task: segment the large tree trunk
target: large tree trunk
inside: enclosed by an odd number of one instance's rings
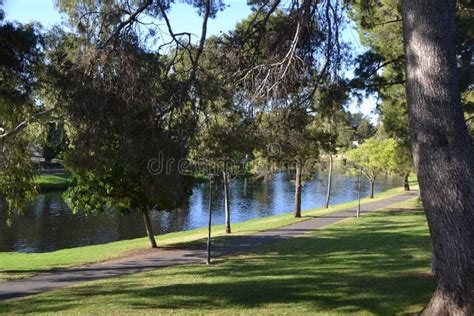
[[[230,216],[230,207],[229,194],[229,190],[228,186],[229,182],[228,174],[225,170],[223,173],[224,197],[225,217],[225,227],[226,233],[231,233]]]
[[[461,109],[457,65],[455,51],[455,17],[456,3],[452,0],[404,0],[402,5],[404,40],[407,79],[406,84],[411,140],[415,163],[424,207],[432,237],[432,267],[438,286],[431,300],[423,311],[423,315],[474,315],[474,155]]]
[[[409,174],[405,174],[407,175],[404,175],[404,191],[410,191],[409,180]]]
[[[144,208],[143,212],[142,210],[144,222],[148,238],[149,238],[150,244],[152,248],[157,248],[157,245],[154,234],[153,229],[149,215],[148,209]]]
[[[301,181],[302,177],[301,172],[301,163],[297,161],[296,168],[295,191],[294,213],[294,215],[297,219],[301,217],[301,193],[302,185]]]
[[[332,180],[333,162],[333,158],[331,153],[329,156],[329,171],[327,188],[326,201],[325,207],[328,208],[330,203],[331,190]]]

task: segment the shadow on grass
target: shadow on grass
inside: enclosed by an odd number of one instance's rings
[[[196,310],[214,312],[224,309],[242,313],[244,308],[261,308],[270,313],[319,312],[349,313],[354,312],[368,312],[381,315],[403,314],[418,309],[427,302],[435,286],[435,280],[417,277],[417,272],[430,270],[430,241],[423,215],[419,212],[398,212],[392,211],[372,215],[362,221],[348,223],[321,230],[309,236],[295,238],[262,248],[249,254],[217,260],[214,266],[208,267],[197,265],[176,267],[135,275],[111,279],[32,297],[25,300],[8,301],[0,304],[0,313],[74,312],[79,311],[99,312],[103,307],[119,310],[134,310],[159,312],[174,311],[190,312]]]

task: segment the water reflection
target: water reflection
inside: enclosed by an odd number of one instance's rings
[[[6,208],[0,204],[0,251],[37,252],[46,252],[61,249],[141,237],[145,236],[141,215],[135,212],[125,215],[112,211],[94,214],[73,214],[63,201],[61,192],[52,192],[38,195],[33,204],[25,209],[23,216],[15,216],[10,227],[6,225]],[[231,202],[231,219],[234,223],[251,219],[290,212],[293,206],[294,188],[289,174],[279,173],[268,181],[257,181],[250,179],[238,179],[233,181],[230,186]],[[194,186],[193,193],[182,207],[170,212],[152,212],[151,218],[156,233],[160,234],[203,227],[207,225],[209,188],[207,183],[201,183]],[[316,173],[314,179],[305,183],[302,192],[302,210],[323,206],[325,201],[327,174],[321,171]],[[357,179],[335,173],[333,178],[332,205],[357,199]],[[223,224],[225,216],[223,208],[224,199],[222,189],[213,194],[213,223]],[[376,192],[403,185],[399,177],[381,176],[375,186]],[[367,181],[362,181],[362,196],[368,196],[370,187]]]

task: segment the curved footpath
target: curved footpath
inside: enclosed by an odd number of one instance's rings
[[[4,282],[0,282],[0,300],[4,300],[41,293],[73,285],[77,283],[147,271],[175,265],[203,262],[206,256],[206,245],[200,245],[174,250],[170,250],[147,256],[94,264],[83,267],[71,268],[41,273],[33,278]],[[276,242],[293,238],[351,217],[355,217],[356,207],[346,209],[318,217],[313,217],[305,221],[299,222],[286,226],[257,233],[252,235],[231,237],[221,242],[214,242],[212,248],[213,258],[233,254]],[[392,204],[408,200],[418,195],[418,191],[411,191],[405,193],[362,205],[362,212],[369,212],[384,208]]]

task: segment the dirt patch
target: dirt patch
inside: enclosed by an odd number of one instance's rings
[[[415,276],[419,278],[427,279],[431,279],[435,277],[434,276],[431,271],[426,271],[422,272],[418,272],[414,273]]]

